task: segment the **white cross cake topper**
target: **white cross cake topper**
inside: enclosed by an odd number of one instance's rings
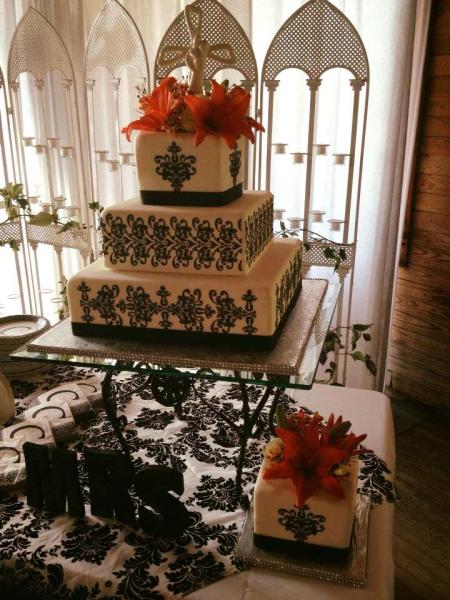
[[[162,67],[175,67],[183,58],[190,71],[189,86],[194,94],[203,94],[203,83],[205,66],[208,58],[213,59],[224,65],[233,65],[236,61],[235,55],[233,49],[230,44],[225,43],[210,45],[207,40],[201,38],[201,34],[203,18],[202,8],[189,5],[185,7],[184,13],[192,44],[188,47],[177,45],[168,45],[163,47],[158,58],[158,65]]]

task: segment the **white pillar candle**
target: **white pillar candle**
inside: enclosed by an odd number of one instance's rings
[[[59,148],[60,138],[49,138],[47,139],[48,147],[51,148]]]
[[[73,148],[69,146],[62,146],[60,149],[60,151],[61,157],[65,158],[68,157],[72,157],[73,155]]]
[[[316,155],[327,155],[328,151],[329,144],[314,144],[314,146],[316,150]]]
[[[57,208],[63,208],[66,200],[66,198],[62,195],[55,197],[53,202],[56,209]]]
[[[330,225],[330,230],[335,231],[340,231],[342,226],[345,221],[340,219],[329,219],[328,222]]]
[[[302,227],[303,222],[303,218],[299,217],[291,217],[287,219],[292,229],[297,229]]]
[[[285,209],[274,208],[273,213],[273,219],[276,220],[281,220],[285,211]]]
[[[291,155],[293,160],[293,164],[299,164],[304,163],[304,157],[308,155],[307,154],[306,152],[292,152]]]
[[[120,161],[122,165],[131,165],[132,163],[133,154],[131,153],[124,152],[119,154],[120,158]]]
[[[287,143],[274,143],[272,144],[274,151],[274,153],[277,154],[285,154],[286,152]]]
[[[106,162],[109,154],[109,151],[107,150],[95,150],[95,154],[97,154],[98,160],[101,162]]]
[[[110,172],[118,171],[119,170],[120,162],[117,160],[107,160],[106,162],[108,163]]]
[[[326,213],[326,211],[316,210],[311,210],[310,213],[312,217],[312,221],[315,222],[323,222],[323,217]]]
[[[36,154],[44,154],[46,146],[42,144],[34,144],[34,146],[33,146],[35,150]]]

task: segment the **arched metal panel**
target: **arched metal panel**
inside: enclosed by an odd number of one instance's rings
[[[317,79],[327,70],[340,67],[349,69],[356,78],[364,81],[368,79],[369,69],[367,55],[361,39],[355,28],[345,15],[327,0],[310,0],[296,11],[280,28],[271,43],[265,58],[262,74],[263,81],[274,80],[281,71],[288,68],[298,68],[302,70],[312,79]]]
[[[119,78],[121,72],[124,67],[132,67],[136,69],[140,77],[149,81],[149,69],[147,56],[141,35],[134,20],[125,8],[116,0],[107,0],[104,6],[98,15],[92,27],[88,37],[85,62],[85,76],[88,80],[98,66],[107,68],[113,78]]]

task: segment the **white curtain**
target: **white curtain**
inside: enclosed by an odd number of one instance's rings
[[[405,166],[405,151],[407,135],[410,143],[414,139],[418,113],[410,103],[412,58],[414,52],[413,86],[416,91],[420,84],[431,0],[333,0],[334,4],[348,16],[360,34],[368,54],[371,79],[357,246],[357,256],[353,282],[354,294],[351,322],[374,323],[372,341],[366,348],[380,368],[376,387],[381,388],[383,381],[398,241],[404,179],[410,172]],[[30,4],[44,14],[56,27],[68,49],[74,66],[79,98],[84,98],[84,78],[83,67],[86,38],[97,14],[104,4],[104,0],[0,0],[0,65],[6,74],[8,49],[15,24]],[[236,18],[251,38],[260,71],[269,43],[282,23],[303,4],[303,0],[224,0],[223,4]],[[146,46],[152,77],[156,50],[163,34],[187,2],[180,0],[122,0],[123,4],[137,24]],[[367,388],[374,387],[375,381],[361,366],[350,361],[348,370],[347,385]],[[289,131],[289,118],[295,109],[289,102],[289,95],[284,95],[278,108],[286,120],[280,131]],[[82,106],[82,124],[86,117]],[[329,106],[330,113],[336,109]]]

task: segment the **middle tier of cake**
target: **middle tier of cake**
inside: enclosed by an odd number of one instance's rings
[[[163,206],[143,205],[139,199],[132,199],[106,208],[102,215],[103,248],[106,266],[112,269],[160,272],[165,273],[182,273],[234,275],[247,273],[254,267],[273,237],[273,198],[270,192],[252,192],[247,192],[230,204],[222,207],[179,207]]]
[[[272,241],[268,249],[248,275],[237,275],[225,278],[221,275],[195,275],[176,272],[163,274],[134,271],[118,271],[107,268],[103,259],[94,262],[70,279],[67,289],[73,331],[75,335],[198,343],[204,342],[258,349],[270,348],[275,342],[301,288],[302,243],[291,238]]]

